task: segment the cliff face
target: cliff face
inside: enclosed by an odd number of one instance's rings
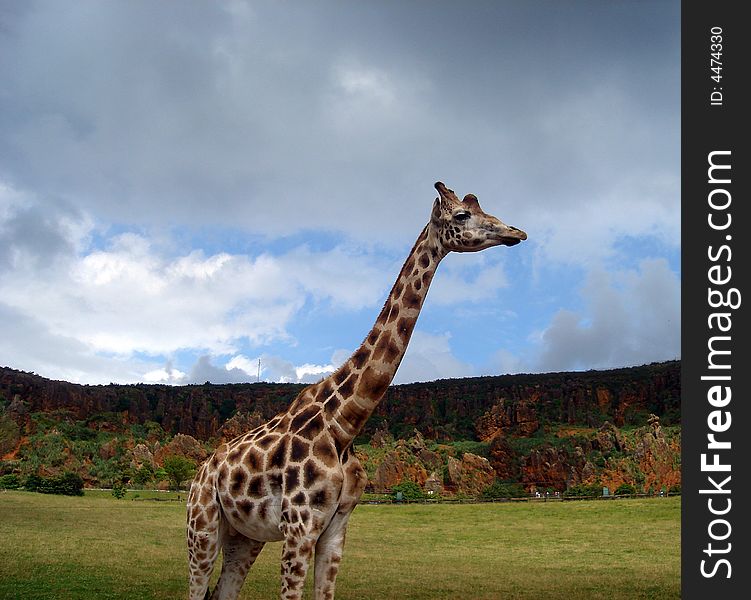
[[[532,374],[460,379],[392,386],[362,433],[369,438],[378,429],[388,429],[397,438],[407,438],[417,428],[426,438],[437,440],[470,439],[491,440],[499,434],[529,436],[550,423],[598,427],[607,421],[619,426],[644,424],[649,413],[657,415],[665,425],[678,424],[680,416],[680,363],[675,361],[631,368],[573,373]],[[31,413],[54,413],[91,424],[98,420],[111,421],[115,413],[122,424],[158,423],[169,434],[183,433],[204,440],[220,438],[224,421],[235,415],[253,414],[267,420],[286,408],[304,386],[291,384],[246,384],[174,386],[154,385],[124,385],[86,386],[56,381],[7,368],[0,368],[0,407],[22,427],[28,424]]]
[[[578,485],[607,485],[612,491],[625,484],[640,490],[668,489],[680,485],[680,364],[672,362],[618,370],[458,379],[390,387],[354,448],[369,473],[369,491],[380,493],[411,480],[427,493],[478,496],[496,481],[513,482],[532,492],[540,490],[562,491]],[[55,475],[67,470],[80,474],[89,485],[110,485],[116,481],[132,481],[135,485],[166,484],[160,471],[167,456],[180,455],[198,464],[220,440],[232,439],[284,410],[304,386],[287,384],[198,385],[178,387],[153,385],[85,386],[60,382],[6,368],[0,370],[0,473]]]

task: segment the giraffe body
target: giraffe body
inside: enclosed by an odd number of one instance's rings
[[[408,257],[372,330],[351,357],[334,374],[304,389],[287,410],[265,424],[217,448],[213,455],[201,466],[191,486],[187,511],[187,533],[189,556],[191,600],[202,600],[207,594],[209,578],[220,549],[223,554],[222,573],[211,599],[235,599],[251,566],[266,542],[283,541],[281,598],[300,599],[305,578],[314,558],[314,593],[317,600],[332,599],[348,521],[367,483],[366,473],[350,446],[383,396],[404,355],[429,286],[440,260],[450,251],[476,251],[497,245],[514,245],[527,237],[525,233],[482,212],[475,196],[467,195],[462,202],[441,183],[435,184],[440,196],[435,202],[430,222],[423,230]]]

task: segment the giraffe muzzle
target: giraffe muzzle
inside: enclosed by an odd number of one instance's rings
[[[494,232],[494,237],[496,238],[500,245],[510,246],[514,246],[527,239],[527,233],[513,226],[505,226],[502,228]]]

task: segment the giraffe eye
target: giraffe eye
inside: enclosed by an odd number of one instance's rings
[[[454,215],[454,219],[460,222],[463,222],[469,219],[471,215],[470,214],[469,212],[461,212],[463,213],[458,213]]]

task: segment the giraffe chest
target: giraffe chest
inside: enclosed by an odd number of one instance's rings
[[[261,541],[281,540],[289,527],[317,530],[324,528],[336,512],[342,489],[342,465],[337,461],[326,463],[330,454],[312,451],[316,444],[285,434],[278,435],[274,433],[256,440],[243,439],[231,444],[217,463],[216,489],[222,511],[231,526],[244,536]]]

